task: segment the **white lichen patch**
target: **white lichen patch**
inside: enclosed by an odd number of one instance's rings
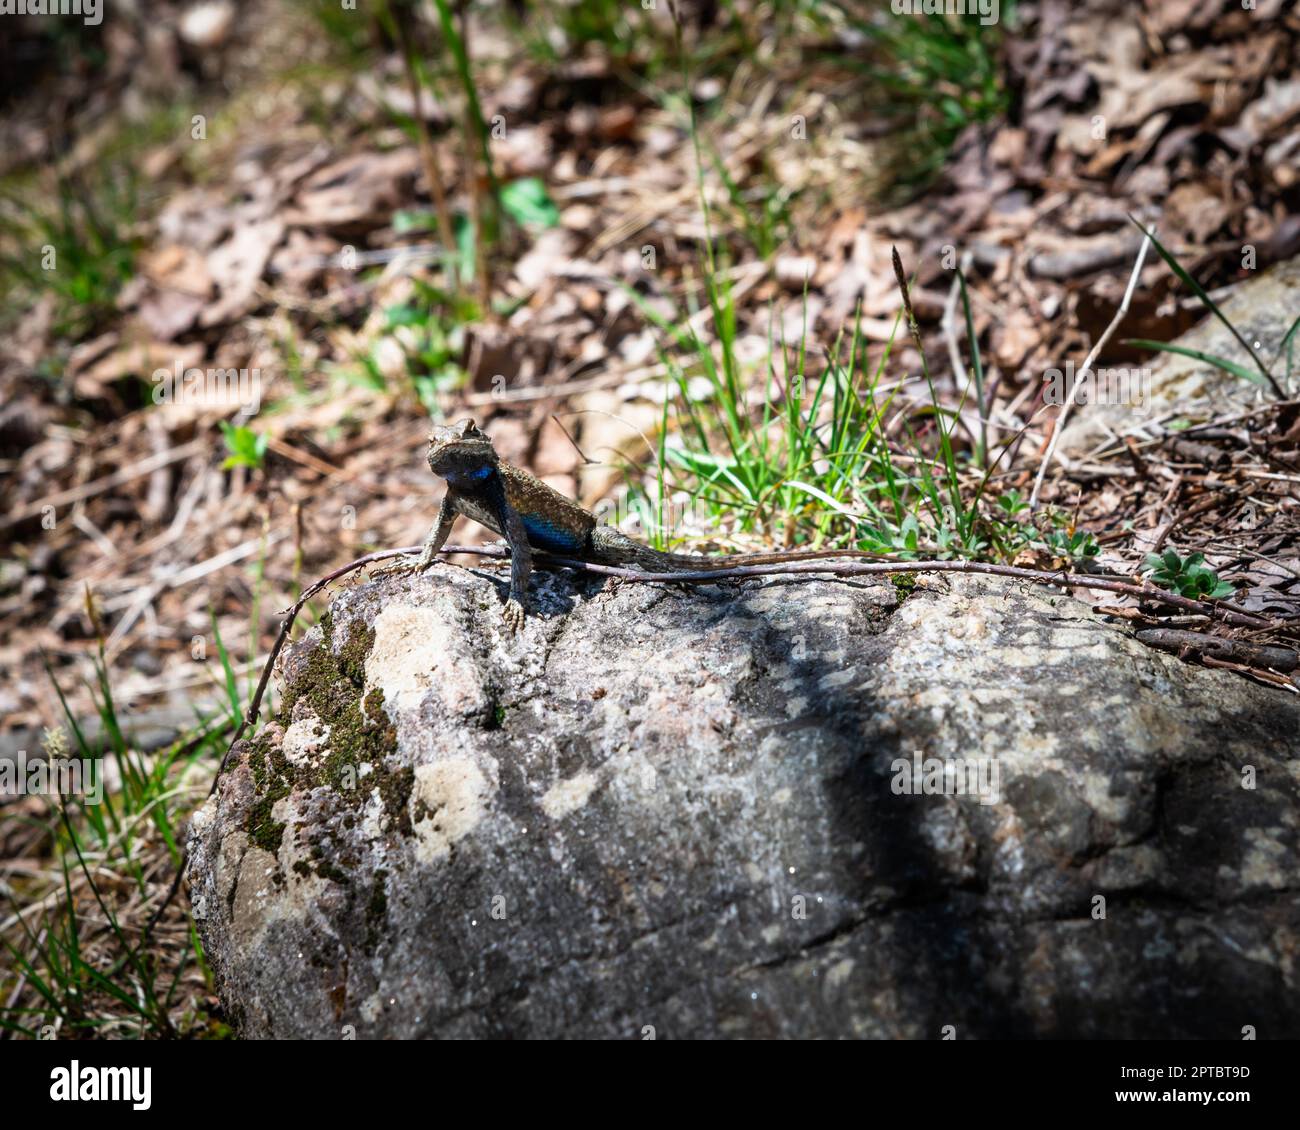
[[[378,844],[382,842],[386,830],[385,823],[385,810],[383,802],[378,790],[373,790],[367,797],[361,816],[360,833],[364,840],[372,844]]]
[[[276,876],[283,873],[278,860],[271,852],[251,845],[240,860],[237,880],[230,908],[230,921],[233,944],[242,951],[257,943],[276,922],[303,922],[313,916],[322,882],[316,880],[308,882],[276,883]],[[276,811],[284,812],[282,805],[276,804]]]
[[[1086,804],[1101,817],[1116,824],[1121,824],[1128,816],[1131,809],[1131,798],[1124,795],[1113,795],[1111,791],[1112,775],[1094,771],[1082,773],[1078,775],[1083,787],[1083,798]]]
[[[366,1024],[373,1024],[378,1021],[383,1012],[383,997],[378,993],[373,993],[359,1005],[359,1015]]]
[[[451,845],[467,836],[485,816],[493,788],[476,762],[469,757],[459,757],[415,767],[414,784],[408,805],[414,831],[416,859],[422,863],[432,863],[447,857]]]
[[[285,731],[282,739],[281,750],[288,762],[296,768],[306,768],[315,764],[321,757],[328,743],[330,728],[313,714],[292,723]]]
[[[1285,889],[1290,881],[1286,849],[1270,831],[1260,828],[1245,829],[1245,838],[1248,848],[1240,870],[1240,883],[1249,888]],[[1272,833],[1282,833],[1282,829],[1272,829]]]
[[[559,820],[585,805],[598,783],[597,775],[585,770],[565,780],[558,782],[550,787],[541,799],[541,806],[546,815],[553,820]]]
[[[828,992],[832,994],[839,992],[848,983],[855,966],[855,961],[849,957],[839,961],[827,971],[824,982]]]
[[[462,716],[482,712],[488,705],[479,669],[471,656],[462,630],[443,606],[423,607],[392,605],[383,609],[373,621],[374,642],[365,664],[367,688],[377,687],[383,691],[386,709],[395,722],[401,714],[414,712],[429,693],[435,693],[449,713]]]
[[[1023,872],[1025,864],[1024,828],[1014,810],[1007,808],[993,833],[993,840],[996,846],[993,853],[992,861],[995,869],[1003,875],[1014,878]]]
[[[974,610],[963,616],[956,617],[947,623],[947,632],[951,638],[971,642],[985,639],[989,634],[989,627],[987,619]]]

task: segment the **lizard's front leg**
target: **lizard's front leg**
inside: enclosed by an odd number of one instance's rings
[[[426,569],[434,562],[436,554],[445,543],[458,512],[453,490],[449,487],[443,498],[434,524],[422,545],[422,550],[418,557],[404,556],[396,563],[379,570],[375,575],[380,576],[407,572],[411,570],[422,571]]]
[[[422,546],[422,551],[415,565],[416,570],[425,570],[434,562],[435,556],[446,542],[457,514],[454,490],[449,486],[443,498],[434,523]]]
[[[504,609],[504,618],[511,631],[519,631],[524,625],[527,583],[531,570],[531,547],[522,521],[517,511],[507,502],[503,501],[501,507],[501,526],[511,552],[511,576],[509,598]]]

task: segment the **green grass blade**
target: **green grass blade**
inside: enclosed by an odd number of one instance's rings
[[[1260,386],[1266,386],[1266,381],[1256,372],[1232,361],[1200,350],[1168,343],[1161,343],[1146,339],[1127,339],[1124,344],[1155,351],[1190,357],[1226,371],[1239,378]]]
[[[1130,216],[1131,220],[1147,237],[1166,263],[1179,279],[1189,286],[1201,301],[1232,334],[1252,358],[1266,381],[1280,399],[1285,399],[1285,394],[1255,350],[1223,313],[1218,306],[1200,284],[1184,269],[1175,256],[1164,247],[1157,238],[1134,217]]]

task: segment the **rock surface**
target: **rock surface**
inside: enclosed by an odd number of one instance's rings
[[[790,577],[686,590],[534,573],[535,615],[519,638],[503,634],[500,575],[445,566],[419,578],[384,577],[337,594],[328,617],[286,659],[281,714],[241,751],[191,828],[193,906],[229,1012],[247,1037],[912,1037],[1106,1037],[1238,1037],[1248,1024],[1263,1038],[1300,1037],[1300,704],[1284,694],[1147,649],[1080,601],[1044,590],[975,579],[923,579],[915,587]],[[909,795],[898,790],[915,754],[974,762],[978,795]]]
[[[1173,411],[1185,419],[1197,421],[1239,413],[1275,396],[1268,388],[1237,377],[1196,358],[1163,353],[1148,362],[1151,371],[1149,385],[1137,401],[1120,404],[1093,404],[1081,409],[1062,433],[1060,449],[1068,457],[1082,457],[1117,434],[1126,434],[1147,420],[1165,417]],[[1280,381],[1285,379],[1286,358],[1275,363],[1286,335],[1300,314],[1300,256],[1275,266],[1239,284],[1218,303],[1225,316],[1256,349]],[[1172,343],[1229,360],[1254,373],[1256,369],[1251,357],[1222,322],[1208,313],[1203,320]],[[1117,338],[1137,336],[1121,324]],[[1291,387],[1287,394],[1294,396],[1297,388]]]

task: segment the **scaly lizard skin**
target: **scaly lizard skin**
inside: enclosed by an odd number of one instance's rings
[[[447,482],[447,490],[415,568],[428,569],[447,540],[457,514],[468,517],[504,537],[511,553],[511,582],[504,617],[512,631],[523,627],[527,580],[531,571],[533,550],[608,565],[635,567],[650,572],[683,572],[737,565],[757,565],[816,558],[856,558],[881,559],[878,555],[849,550],[727,555],[720,557],[659,552],[632,539],[611,527],[599,524],[595,516],[532,475],[499,459],[488,436],[467,419],[452,426],[435,426],[429,438],[428,463],[431,470]]]

